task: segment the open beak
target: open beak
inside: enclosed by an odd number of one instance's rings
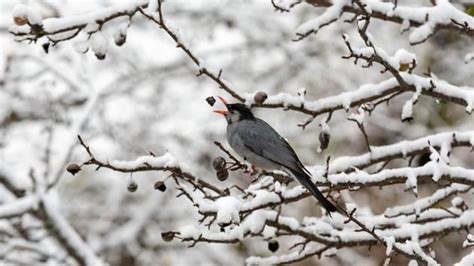
[[[215,110],[212,112],[218,113],[224,116],[226,116],[229,112],[226,110]]]
[[[225,110],[215,110],[212,112],[218,113],[224,116],[225,116],[230,113],[228,112],[230,111]],[[227,102],[223,97],[219,96],[218,95],[219,100],[225,105],[229,104]]]

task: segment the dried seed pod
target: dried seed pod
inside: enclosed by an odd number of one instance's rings
[[[215,103],[216,101],[214,97],[212,96],[210,96],[206,98],[207,103],[212,107]]]
[[[72,163],[68,165],[66,169],[68,172],[74,176],[76,174],[81,170],[81,168],[78,164],[74,163]]]
[[[278,241],[274,240],[272,240],[268,242],[268,248],[271,252],[275,252],[279,249],[279,245]]]
[[[163,192],[166,190],[166,186],[164,182],[160,181],[157,181],[154,185],[155,190],[159,190]]]
[[[325,120],[322,120],[319,125],[319,126],[321,130],[319,134],[320,149],[321,151],[326,149],[328,147],[330,140],[330,130],[329,126]]]
[[[227,227],[231,225],[233,223],[230,221],[228,222],[222,222],[218,223],[218,225],[221,229]]]
[[[126,41],[126,35],[122,34],[119,34],[118,36],[114,38],[114,41],[117,46],[122,46]]]
[[[130,21],[119,24],[119,25],[117,29],[114,33],[113,35],[114,41],[117,46],[121,46],[126,42],[127,34],[128,27],[130,26]]]
[[[101,53],[95,53],[96,58],[100,60],[104,60],[106,57],[106,55]]]
[[[321,150],[325,150],[328,146],[330,141],[330,135],[329,133],[325,131],[321,131],[319,135],[319,139],[320,145]]]
[[[259,91],[255,93],[254,98],[254,102],[259,105],[264,103],[264,102],[268,97],[266,93],[262,91]]]
[[[229,172],[227,170],[223,169],[224,170],[219,170],[216,174],[217,177],[219,181],[224,181],[228,178],[229,174]]]
[[[43,49],[46,54],[50,53],[49,52],[50,43],[48,42],[44,43],[43,42],[42,47]]]
[[[226,162],[224,158],[222,157],[217,157],[213,160],[212,164],[213,168],[217,171],[222,170],[225,168],[226,164]]]
[[[169,232],[162,232],[161,235],[162,238],[165,242],[169,242],[173,240],[175,235],[175,233],[171,231],[167,231]]]
[[[138,188],[138,186],[136,182],[132,179],[130,179],[130,180],[127,187],[128,191],[132,193],[136,191]]]
[[[106,58],[106,54],[108,50],[108,39],[105,38],[104,34],[100,31],[99,31],[91,35],[89,40],[89,44],[96,57],[100,60],[104,60]]]

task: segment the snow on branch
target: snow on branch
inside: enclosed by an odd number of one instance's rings
[[[28,196],[12,202],[1,205],[0,206],[0,219],[6,219],[22,215],[28,212],[36,206],[36,208],[38,204],[38,200],[37,197],[32,196]]]
[[[271,0],[272,5],[274,6],[275,10],[282,12],[290,12],[290,8],[291,9],[302,2],[304,1],[302,0]]]
[[[73,174],[77,173],[83,165],[93,165],[97,166],[96,170],[103,168],[107,168],[115,171],[127,173],[131,173],[145,171],[159,171],[170,172],[174,178],[181,178],[189,182],[194,185],[198,185],[215,193],[222,194],[222,192],[216,187],[209,183],[197,178],[191,174],[183,170],[183,169],[171,154],[167,153],[157,158],[151,151],[149,156],[143,156],[133,161],[120,161],[116,160],[109,162],[103,162],[96,158],[89,146],[85,143],[80,135],[77,136],[81,145],[86,151],[90,158],[80,165],[74,167],[74,171]]]
[[[429,151],[431,147],[439,148],[444,147],[457,147],[461,146],[474,147],[474,131],[469,131],[465,132],[445,132],[432,135],[409,141],[405,140],[391,145],[376,147],[372,147],[372,152],[356,156],[342,156],[334,159],[330,165],[329,169],[329,173],[352,172],[356,169],[363,169],[370,166],[384,161],[388,161],[399,158],[412,158],[417,155],[425,153]],[[319,175],[323,169],[319,169]]]
[[[465,193],[469,191],[472,187],[467,185],[457,184],[453,184],[448,187],[440,189],[438,190],[430,196],[419,200],[411,204],[389,208],[388,207],[384,213],[386,217],[393,217],[403,215],[411,215],[415,214],[418,215],[427,209],[432,207],[436,204],[449,197],[458,193]]]
[[[194,243],[200,242],[223,243],[237,243],[247,237],[258,236],[265,239],[272,238],[279,234],[284,236],[289,235],[301,237],[307,241],[321,244],[327,248],[338,248],[366,245],[370,246],[379,243],[369,233],[359,230],[358,224],[347,223],[346,217],[338,214],[332,219],[320,219],[312,218],[307,220],[303,224],[283,216],[278,216],[277,211],[259,211],[248,216],[238,224],[226,228],[224,232],[215,232],[204,227],[185,227],[173,232],[167,232],[182,241]],[[432,261],[431,257],[421,256],[413,251],[415,241],[433,238],[463,229],[471,228],[474,224],[473,219],[474,212],[470,210],[463,212],[452,210],[442,217],[436,212],[427,213],[423,218],[426,222],[408,217],[404,217],[393,221],[391,225],[386,224],[388,218],[381,216],[369,217],[357,216],[358,221],[363,224],[370,224],[371,232],[382,238],[393,238],[394,243],[392,247],[412,258],[422,261]],[[258,224],[248,227],[252,223],[254,215],[259,215]],[[298,256],[295,262],[306,257]],[[450,212],[458,213],[453,216]],[[251,257],[251,261],[256,259]],[[318,253],[310,253],[316,255]]]
[[[47,37],[53,44],[63,41],[69,40],[77,36],[80,32],[84,30],[90,35],[101,30],[104,24],[120,17],[127,17],[131,19],[139,9],[147,7],[149,1],[141,0],[131,3],[123,4],[101,9],[90,13],[60,18],[49,18],[37,21],[30,21],[28,17],[24,16],[23,13],[13,13],[15,25],[12,25],[9,30],[11,34],[15,35],[16,41],[31,41],[35,42],[42,37]],[[16,8],[21,10],[25,7],[21,5]]]
[[[259,107],[274,108],[283,108],[288,110],[292,110],[311,115],[313,118],[322,114],[333,112],[341,109],[348,111],[350,108],[369,103],[376,104],[381,100],[386,101],[389,96],[397,96],[403,93],[420,91],[421,94],[433,97],[441,100],[453,102],[458,104],[464,106],[468,113],[472,113],[474,98],[474,88],[466,86],[462,87],[457,87],[449,84],[444,81],[437,81],[431,78],[423,77],[414,74],[404,73],[400,74],[409,86],[404,88],[400,86],[396,78],[390,78],[377,84],[366,84],[353,91],[344,92],[338,95],[326,97],[315,101],[304,100],[298,95],[292,95],[288,93],[281,93],[274,95],[269,95],[264,104],[260,105],[254,103],[254,94],[244,94],[246,103]]]
[[[351,13],[356,17],[364,12],[355,2],[361,2],[369,12],[371,17],[400,24],[406,29],[412,27],[413,29],[409,37],[410,43],[414,45],[422,43],[432,36],[435,32],[441,29],[455,30],[466,34],[470,36],[474,36],[474,18],[460,10],[456,9],[448,0],[442,0],[432,1],[436,4],[431,7],[421,7],[403,6],[387,1],[372,0],[362,1],[340,0],[335,1],[323,0],[307,0],[305,1],[317,7],[323,7],[327,9],[322,15],[301,25],[297,30],[298,40],[302,39],[311,34],[316,32],[323,27],[330,24],[338,19],[342,13]]]

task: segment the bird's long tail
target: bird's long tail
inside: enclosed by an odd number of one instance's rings
[[[327,200],[321,192],[311,180],[311,177],[307,174],[303,172],[298,171],[290,170],[295,177],[296,177],[300,184],[310,191],[321,204],[328,212],[328,213],[337,211],[337,208],[328,200]]]

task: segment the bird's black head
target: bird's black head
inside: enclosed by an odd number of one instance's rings
[[[228,123],[229,124],[233,124],[232,123],[244,120],[255,120],[255,118],[250,109],[246,106],[244,104],[238,103],[229,104],[226,100],[221,97],[219,97],[222,103],[226,106],[227,110],[215,110],[214,112],[221,114],[225,117]]]
[[[249,119],[250,120],[255,120],[255,118],[253,114],[249,108],[243,104],[239,103],[235,103],[233,104],[227,104],[226,106],[228,110],[228,115],[227,113],[226,118],[229,124],[243,120]]]

